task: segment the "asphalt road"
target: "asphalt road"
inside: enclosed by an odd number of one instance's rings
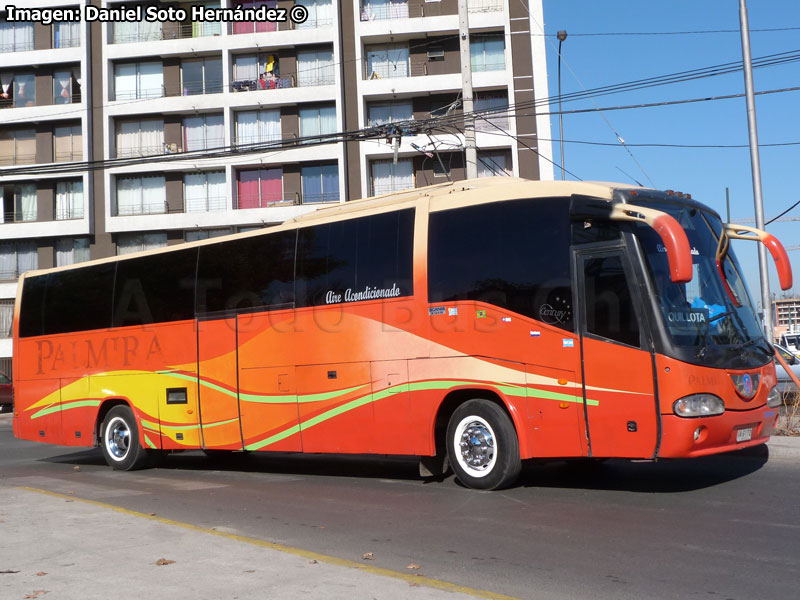
[[[402,459],[346,458],[256,455],[237,461],[212,462],[199,452],[171,456],[161,468],[129,473],[116,472],[107,467],[98,451],[50,446],[13,439],[9,415],[0,416],[0,486],[28,486],[101,502],[144,513],[357,561],[372,552],[374,565],[402,572],[413,562],[428,577],[520,598],[631,598],[780,599],[797,597],[800,580],[800,524],[796,512],[800,489],[800,460],[790,456],[767,456],[763,449],[710,458],[655,463],[611,461],[596,466],[560,463],[526,465],[519,487],[501,492],[478,492],[460,487],[451,477],[442,482],[423,482],[417,474],[417,462]]]

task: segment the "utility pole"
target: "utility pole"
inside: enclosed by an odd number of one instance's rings
[[[559,40],[558,51],[558,87],[559,109],[559,135],[560,141],[561,175],[561,179],[565,181],[565,166],[563,134],[563,120],[562,103],[561,80],[561,63],[562,55],[561,50],[563,42],[567,39],[567,30],[559,30],[557,33],[557,39]]]
[[[475,137],[475,120],[472,114],[474,110],[470,45],[469,22],[467,0],[458,0],[459,33],[462,85],[462,91],[464,122],[466,174],[467,179],[477,178],[477,155]]]
[[[756,228],[764,230],[765,225],[761,181],[759,151],[754,94],[754,90],[747,9],[745,0],[739,0],[739,11],[747,110],[751,165],[753,184]],[[765,245],[758,243],[758,251],[764,331],[770,344],[773,340],[773,325],[766,251]]]

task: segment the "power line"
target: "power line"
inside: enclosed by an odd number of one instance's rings
[[[697,35],[731,33],[740,34],[740,29],[712,29],[710,30],[693,30],[683,31],[655,32],[599,32],[569,33],[569,37],[589,37],[612,36],[666,36],[689,35]],[[781,28],[766,28],[750,29],[751,33],[791,31],[795,31],[800,30],[800,27],[785,27]],[[556,34],[537,33],[532,35],[543,37],[555,37]]]

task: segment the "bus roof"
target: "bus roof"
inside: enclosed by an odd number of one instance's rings
[[[234,238],[252,237],[317,222],[334,221],[341,217],[361,212],[384,212],[405,204],[410,204],[424,197],[430,198],[429,211],[434,212],[460,206],[467,206],[482,203],[524,198],[567,197],[577,194],[612,200],[615,190],[642,189],[632,185],[606,182],[540,181],[511,177],[487,177],[475,179],[444,183],[345,202],[331,206],[327,206],[276,225],[244,233],[238,233],[118,256],[108,257],[66,266],[27,271],[20,278],[20,282],[25,277],[78,268],[85,266],[130,259],[142,256],[175,251],[190,247],[219,243]],[[486,196],[490,188],[492,197]]]

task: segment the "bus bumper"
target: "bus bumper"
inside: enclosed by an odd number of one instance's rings
[[[780,409],[763,406],[759,408],[746,411],[727,411],[721,415],[711,417],[691,418],[684,418],[671,414],[662,416],[662,441],[658,454],[659,458],[674,458],[695,457],[732,451],[765,443],[774,431]]]

